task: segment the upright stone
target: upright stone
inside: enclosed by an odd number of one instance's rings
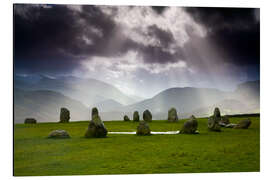
[[[177,122],[178,121],[177,110],[175,108],[171,108],[168,112],[168,121],[171,122]]]
[[[147,135],[151,135],[151,131],[149,126],[147,122],[145,121],[141,121],[138,126],[137,129],[137,130],[136,134],[139,135],[146,136]]]
[[[130,121],[129,117],[126,115],[124,117],[124,121]]]
[[[106,137],[107,133],[107,128],[106,130],[105,126],[100,117],[98,114],[98,112],[97,108],[93,108],[92,111],[92,119],[89,124],[88,127],[87,132],[86,130],[85,137],[88,138],[97,138]]]
[[[152,114],[151,113],[148,109],[144,111],[143,114],[143,120],[147,122],[151,122],[152,120]]]
[[[60,113],[60,123],[65,123],[69,122],[70,118],[70,113],[68,109],[66,108],[61,108]]]
[[[221,127],[219,123],[221,119],[221,116],[219,108],[216,107],[214,111],[214,115],[210,117],[209,116],[208,123],[208,129],[211,131],[215,131],[219,132],[221,131]]]
[[[248,128],[251,124],[251,120],[249,119],[245,119],[243,120],[242,120],[233,128],[238,129],[248,129]]]
[[[91,118],[93,119],[95,115],[99,115],[98,109],[95,107],[93,108],[92,109]]]
[[[133,114],[133,121],[135,122],[139,122],[140,120],[139,116],[139,112],[137,111],[136,110]]]
[[[33,118],[26,118],[24,122],[26,124],[36,124],[37,122],[37,120]]]
[[[196,120],[195,116],[192,115],[189,120],[186,121],[183,125],[182,130],[181,128],[180,133],[185,134],[196,134],[198,133],[197,129],[198,125],[197,118]]]
[[[219,118],[221,118],[221,114],[219,108],[216,107],[214,110],[214,117]]]

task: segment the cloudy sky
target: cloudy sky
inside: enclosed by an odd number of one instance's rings
[[[93,78],[107,82],[114,85],[127,94],[137,95],[143,97],[150,97],[163,90],[172,87],[184,87],[188,86],[218,88],[224,90],[233,90],[238,83],[259,79],[260,49],[260,26],[259,9],[245,8],[202,8],[162,7],[106,6],[52,5],[28,5],[16,4],[14,8],[14,62],[16,75],[30,76],[40,74],[54,77],[71,75],[86,78]]]

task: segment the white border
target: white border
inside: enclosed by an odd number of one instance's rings
[[[202,180],[207,179],[226,179],[226,180],[235,178],[240,179],[268,179],[270,176],[270,147],[269,149],[270,139],[269,131],[270,123],[270,119],[268,115],[269,107],[267,103],[270,98],[269,78],[270,59],[269,53],[270,49],[269,43],[270,41],[269,37],[270,29],[269,23],[270,21],[270,10],[269,3],[265,0],[198,0],[115,0],[45,0],[41,1],[29,0],[8,0],[1,2],[0,9],[1,14],[0,18],[1,26],[1,54],[0,62],[1,62],[0,78],[1,86],[0,100],[1,104],[1,128],[0,132],[1,142],[1,150],[0,155],[1,161],[0,165],[1,173],[0,172],[1,179],[13,179],[12,173],[13,167],[13,151],[12,146],[13,142],[12,135],[12,84],[12,69],[13,65],[12,54],[12,33],[13,3],[35,3],[58,4],[76,4],[119,5],[159,5],[182,6],[220,7],[261,7],[261,173],[213,173],[181,174],[143,175],[112,175],[90,176],[56,176],[34,177],[20,177],[20,179],[82,179],[103,179],[107,178],[114,179],[137,179],[163,179],[167,178],[172,179],[198,179]]]

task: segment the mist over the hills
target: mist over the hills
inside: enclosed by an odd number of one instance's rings
[[[183,88],[179,87],[167,89],[155,95],[151,98],[143,100],[135,99],[126,95],[112,85],[93,79],[83,79],[75,77],[55,78],[42,77],[38,80],[35,78],[35,81],[29,81],[29,77],[25,78],[19,77],[15,78],[14,102],[15,122],[21,123],[25,118],[30,117],[36,118],[41,122],[57,122],[59,119],[60,107],[67,107],[71,112],[71,121],[86,120],[90,118],[90,109],[96,106],[99,110],[103,120],[121,120],[125,114],[132,118],[132,114],[136,109],[141,115],[144,110],[148,109],[152,112],[154,119],[166,119],[168,108],[175,107],[178,111],[180,118],[185,118],[192,114],[196,116],[201,117],[210,115],[215,107],[220,107],[222,114],[259,113],[259,104],[260,90],[259,81],[248,82],[239,85],[236,90],[231,92],[208,88],[203,88],[187,87]],[[126,104],[121,103],[123,99]],[[91,102],[91,104],[87,105],[84,104]]]

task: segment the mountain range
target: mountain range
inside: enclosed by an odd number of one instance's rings
[[[126,95],[112,85],[106,83],[95,79],[84,79],[70,76],[66,77],[56,78],[42,77],[39,79],[35,78],[30,80],[19,77],[15,77],[14,82],[14,115],[15,122],[22,122],[25,117],[34,117],[41,121],[58,121],[61,107],[67,107],[71,112],[71,120],[87,120],[90,116],[90,108],[95,107],[99,109],[102,120],[121,120],[126,113],[132,119],[132,114],[136,109],[142,117],[142,113],[145,109],[149,109],[152,113],[154,119],[166,119],[168,110],[173,106],[177,109],[180,118],[185,118],[193,114],[199,117],[211,115],[214,107],[220,107],[222,114],[257,113],[260,108],[260,81],[246,82],[238,85],[235,91],[229,92],[216,89],[206,88],[185,87],[183,88],[179,87],[171,88],[165,90],[148,99],[143,100]]]

